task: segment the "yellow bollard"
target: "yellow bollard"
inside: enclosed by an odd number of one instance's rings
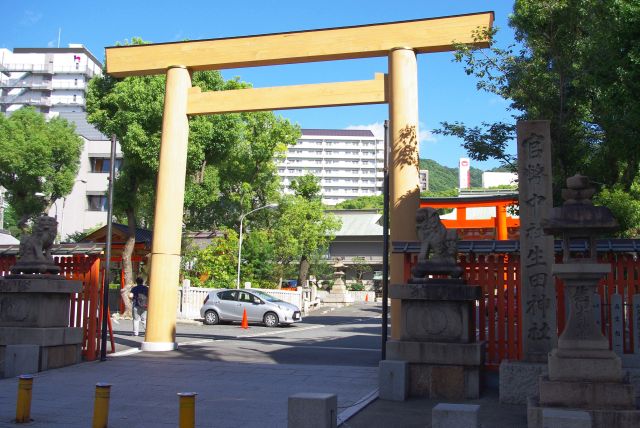
[[[18,393],[16,407],[16,423],[26,423],[31,421],[30,416],[32,393],[33,375],[20,375],[18,383]]]
[[[195,428],[195,400],[197,393],[193,392],[184,392],[182,393],[178,393],[179,399],[179,428]]]
[[[109,405],[111,384],[103,383],[96,383],[93,419],[93,428],[106,428],[108,425],[108,421]]]

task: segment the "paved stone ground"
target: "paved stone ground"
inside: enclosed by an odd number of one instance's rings
[[[403,402],[397,402],[377,399],[350,419],[342,426],[346,428],[386,428],[390,427],[401,428],[431,428],[431,412],[434,407],[441,402],[453,403],[480,404],[479,423],[482,428],[527,428],[526,411],[526,405],[511,405],[499,404],[497,391],[489,391],[484,393],[482,398],[476,400],[456,401],[412,398]]]
[[[369,367],[277,364],[248,364],[190,359],[177,351],[159,358],[146,353],[114,358],[106,362],[93,362],[40,373],[34,380],[31,422],[21,426],[46,427],[91,427],[95,383],[100,382],[112,383],[109,419],[109,427],[141,428],[146,427],[176,427],[178,422],[178,399],[175,393],[191,391],[199,393],[196,400],[196,422],[198,427],[287,427],[287,396],[302,392],[327,392],[338,393],[338,414],[360,400],[376,388],[376,369]],[[17,379],[0,379],[0,427],[14,427]]]

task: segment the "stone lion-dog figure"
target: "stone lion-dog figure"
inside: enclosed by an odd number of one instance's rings
[[[22,236],[20,244],[19,251],[20,258],[16,264],[12,269],[12,272],[33,273],[57,273],[61,270],[55,265],[51,253],[51,248],[57,235],[57,222],[54,218],[46,216],[41,216],[35,220],[31,235]]]
[[[416,214],[416,222],[417,236],[421,244],[420,251],[418,257],[418,263],[429,261],[435,262],[456,263],[456,248],[457,234],[455,229],[447,230],[441,221],[437,210],[433,208],[427,207],[418,210]]]

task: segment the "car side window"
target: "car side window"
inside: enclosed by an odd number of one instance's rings
[[[229,291],[225,291],[218,294],[219,299],[222,300],[235,301],[237,297],[237,291],[233,290],[227,290]]]
[[[253,301],[253,296],[248,293],[244,292],[240,292],[239,297],[239,301],[246,302],[248,303]]]

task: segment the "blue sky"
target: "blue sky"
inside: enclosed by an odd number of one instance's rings
[[[208,0],[168,1],[164,0],[150,1],[114,0],[99,2],[69,0],[57,2],[41,0],[23,0],[3,9],[3,24],[0,28],[0,47],[11,49],[18,47],[57,47],[58,33],[61,28],[60,46],[65,47],[70,43],[82,43],[100,60],[104,60],[104,47],[138,36],[152,42],[162,42],[236,36],[396,21],[486,11],[495,11],[495,25],[501,28],[498,41],[507,45],[513,38],[513,33],[506,23],[513,6],[513,0],[451,0],[447,1],[429,0],[327,0],[316,2],[282,0],[268,1],[246,0],[239,2]],[[418,56],[419,81],[420,153],[421,158],[431,158],[447,166],[457,166],[458,158],[466,156],[457,139],[429,133],[443,121],[462,121],[470,125],[479,125],[482,121],[512,120],[505,101],[494,95],[476,91],[474,78],[466,76],[461,65],[452,62],[452,52]],[[229,70],[222,71],[226,78],[237,76],[257,87],[372,79],[375,72],[387,72],[386,58],[368,59]],[[288,110],[278,113],[305,128],[342,128],[381,124],[387,117],[387,105]],[[487,169],[498,165],[496,161],[472,162],[472,166]]]

